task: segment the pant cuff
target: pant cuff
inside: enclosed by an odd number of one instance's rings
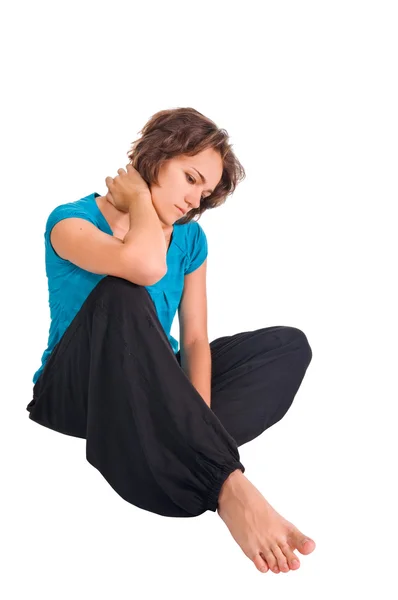
[[[216,475],[210,490],[207,501],[207,506],[206,510],[216,512],[218,505],[218,499],[222,486],[230,474],[237,469],[240,469],[244,474],[245,468],[239,460],[229,465],[222,466]]]

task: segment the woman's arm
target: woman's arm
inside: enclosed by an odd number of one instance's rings
[[[209,407],[211,403],[211,351],[208,341],[204,340],[197,340],[188,345],[181,345],[180,352],[181,366],[192,384],[197,390]]]

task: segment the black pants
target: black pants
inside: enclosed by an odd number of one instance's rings
[[[145,287],[108,275],[94,288],[54,349],[33,389],[33,400],[26,406],[31,420],[61,433],[86,439],[86,457],[121,497],[138,507],[164,516],[179,517],[198,516],[207,510],[216,511],[221,486],[232,471],[245,468],[240,461],[238,446],[250,441],[281,419],[290,407],[312,357],[312,352],[304,332],[293,327],[275,326],[218,338],[210,343],[212,358],[212,388],[210,409],[181,367],[180,352],[175,354],[160,322],[152,299]]]

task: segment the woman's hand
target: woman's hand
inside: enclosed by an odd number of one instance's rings
[[[130,163],[126,165],[126,171],[122,168],[118,169],[118,175],[114,178],[108,177],[104,180],[109,191],[106,195],[107,200],[118,210],[122,212],[128,212],[131,203],[140,197],[148,198],[152,202],[151,192],[147,184],[136,169]]]

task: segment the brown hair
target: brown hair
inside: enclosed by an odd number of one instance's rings
[[[232,146],[228,141],[228,134],[226,130],[218,128],[214,122],[193,108],[188,107],[164,110],[160,111],[153,115],[140,132],[142,137],[134,141],[131,149],[127,154],[130,162],[149,186],[153,184],[158,185],[158,176],[161,165],[172,158],[182,155],[193,156],[210,147],[219,152],[223,161],[223,170],[221,180],[212,193],[202,200],[198,208],[193,208],[176,223],[181,224],[189,223],[198,214],[198,220],[203,212],[208,209],[217,207],[224,203],[229,195],[233,193],[238,183],[244,179],[246,175],[243,167],[232,151]]]

